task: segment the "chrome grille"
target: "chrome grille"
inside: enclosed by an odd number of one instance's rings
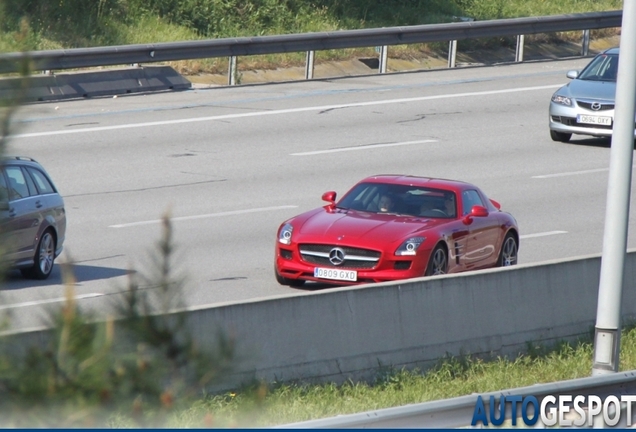
[[[605,111],[614,109],[614,104],[612,103],[600,103],[600,108],[596,109],[592,109],[592,102],[589,102],[577,101],[577,104],[581,107],[594,111]]]
[[[334,245],[312,244],[300,244],[299,248],[302,259],[308,263],[322,266],[343,268],[356,269],[369,269],[375,267],[380,258],[381,253],[377,251],[366,249]],[[329,254],[333,248],[338,248],[342,250],[345,255],[344,261],[340,265],[336,266],[332,264],[329,258]]]

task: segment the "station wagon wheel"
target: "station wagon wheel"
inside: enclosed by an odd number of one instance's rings
[[[502,267],[511,266],[517,264],[518,256],[518,247],[517,242],[515,237],[512,233],[508,233],[505,238],[501,249],[500,254],[497,265],[498,267]]]
[[[37,279],[44,279],[48,278],[52,271],[55,257],[55,240],[50,230],[46,230],[43,234],[38,244],[34,258],[34,263],[33,267],[24,270],[23,273],[25,276]]]
[[[427,267],[425,274],[425,276],[439,275],[447,273],[448,266],[447,253],[445,249],[442,245],[437,245],[431,254]]]

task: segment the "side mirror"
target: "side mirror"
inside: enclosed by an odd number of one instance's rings
[[[501,206],[500,203],[492,199],[490,199],[490,202],[499,210],[501,210]]]
[[[478,205],[476,205],[472,207],[471,212],[471,216],[476,217],[484,217],[488,216],[488,211],[485,207]]]
[[[466,215],[463,219],[464,224],[468,225],[471,224],[474,217],[484,217],[488,216],[488,211],[485,207],[478,205],[474,205],[472,208],[470,213]]]
[[[571,79],[575,79],[578,77],[579,73],[579,71],[575,70],[571,70],[566,73],[566,77]]]
[[[329,202],[332,205],[336,204],[335,203],[336,197],[337,195],[335,191],[327,191],[329,192],[325,192],[322,196],[322,200],[325,201]]]

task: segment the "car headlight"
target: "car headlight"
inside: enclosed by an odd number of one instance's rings
[[[425,237],[412,237],[403,242],[394,254],[398,255],[416,255],[416,251],[425,240]]]
[[[563,96],[561,95],[555,94],[551,97],[552,102],[563,105],[567,106],[571,106],[572,102],[570,98],[568,97]]]
[[[293,231],[293,227],[291,224],[287,223],[280,229],[278,241],[283,244],[287,245],[291,244],[292,235]]]

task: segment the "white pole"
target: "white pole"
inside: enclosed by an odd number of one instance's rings
[[[611,149],[606,212],[596,322],[592,376],[618,372],[619,365],[621,302],[628,229],[632,166],[634,146],[634,128],[636,93],[636,27],[636,0],[623,0],[622,30],[615,100],[615,113]]]

